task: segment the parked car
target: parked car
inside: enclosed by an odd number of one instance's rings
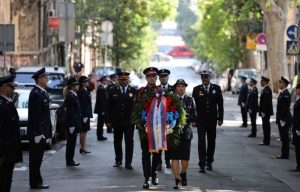
[[[94,67],[92,71],[92,73],[96,74],[98,77],[99,78],[104,76],[108,76],[116,73],[116,74],[122,71],[124,71],[124,69],[119,67],[103,66],[97,66],[99,67]]]
[[[256,69],[236,69],[231,80],[231,84],[232,94],[238,94],[241,86],[240,77],[243,76],[244,76],[249,79],[249,78],[253,78],[258,80],[258,74]]]
[[[185,45],[181,45],[177,46],[173,46],[172,50],[169,53],[168,51],[168,55],[169,55],[173,57],[192,57],[194,56],[193,52],[189,50],[189,48]]]
[[[63,103],[64,101],[63,90],[65,86],[66,81],[66,77],[65,76],[66,72],[64,67],[60,67],[54,66],[56,67],[45,67],[47,73],[49,73],[48,78],[48,87],[47,85],[46,89],[48,92],[51,102],[57,104],[61,107],[57,110],[58,115],[57,122],[55,123],[57,134],[57,138],[61,139],[65,139],[66,138],[66,134],[64,120],[64,110]],[[41,68],[41,66],[37,67],[37,66],[33,67],[21,67],[17,69],[16,70],[16,74],[15,83],[20,87],[26,88],[35,86],[35,81],[31,78],[34,73]]]
[[[173,60],[173,57],[164,53],[160,52],[158,52],[152,57],[151,61],[162,62],[168,62]]]
[[[19,116],[20,122],[20,128],[21,142],[24,143],[29,143],[28,132],[27,133],[28,119],[28,102],[31,89],[32,88],[17,88],[16,90],[15,88],[14,100],[13,98]],[[57,116],[56,111],[59,107],[59,105],[51,102],[50,107],[50,115],[52,127],[52,140],[47,144],[46,148],[51,148],[56,138],[56,130]]]

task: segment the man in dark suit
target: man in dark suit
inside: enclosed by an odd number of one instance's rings
[[[279,82],[279,86],[281,90],[277,100],[277,101],[276,122],[279,128],[280,139],[281,139],[282,144],[281,151],[281,155],[276,157],[278,159],[288,159],[289,157],[289,132],[291,125],[292,118],[290,110],[291,98],[291,96],[287,88],[289,84],[290,83],[288,79],[284,77],[281,77],[281,79]]]
[[[136,94],[136,90],[128,84],[129,82],[129,77],[130,73],[125,72],[121,72],[118,74],[120,86],[116,86],[112,88],[108,91],[108,99],[107,106],[108,106],[106,114],[106,123],[107,127],[114,126],[114,139],[115,159],[115,163],[114,167],[119,167],[122,163],[123,153],[122,146],[123,135],[125,139],[125,169],[132,169],[132,164],[131,166],[132,161],[134,140],[133,141],[134,130],[134,126],[131,122],[131,118],[132,110],[134,103],[134,95]]]
[[[170,72],[168,69],[162,69],[158,71],[159,80],[161,84],[157,87],[160,87],[166,93],[173,93],[173,86],[169,84],[168,84]],[[171,167],[170,159],[170,155],[168,151],[165,151],[165,160],[166,168],[170,169]],[[159,167],[158,170],[161,170],[162,166],[162,162],[161,162]]]
[[[296,165],[297,163],[296,169],[290,170],[293,172],[300,172],[300,98],[299,98],[298,98],[294,105],[293,112],[294,110],[293,117],[293,130],[295,143],[296,161]],[[300,96],[300,82],[296,87],[296,93],[298,97]]]
[[[161,158],[161,152],[156,153],[156,152],[151,153],[149,150],[148,137],[143,137],[140,135],[142,153],[142,157],[143,171],[145,179],[143,186],[144,190],[149,188],[149,180],[151,177],[151,181],[153,185],[158,185],[158,182],[157,171],[160,164]],[[158,69],[154,67],[147,67],[143,72],[146,77],[147,82],[147,86],[143,87],[138,90],[135,98],[135,102],[139,102],[141,97],[145,94],[155,94],[154,91],[157,87],[156,85]],[[139,127],[143,127],[144,129],[144,125],[136,125]],[[151,154],[152,156],[152,162],[151,159]]]
[[[0,80],[0,134],[0,191],[7,192],[11,191],[11,185],[13,174],[14,164],[22,160],[21,142],[20,135],[19,117],[16,109],[12,100],[13,93],[16,86],[16,84],[12,82],[14,81],[14,75],[8,75],[10,76],[1,77]]]
[[[207,166],[207,170],[212,170],[212,164],[214,160],[215,145],[216,133],[216,129],[217,123],[220,127],[223,123],[223,117],[224,113],[222,92],[219,86],[210,82],[211,77],[210,76],[211,72],[205,70],[201,72],[202,84],[198,86],[194,87],[192,95],[195,100],[197,112],[197,122],[198,140],[198,144],[199,164],[201,173],[205,173],[205,165]],[[206,147],[206,134],[208,143],[207,148]]]
[[[273,114],[272,94],[272,90],[268,84],[269,83],[269,79],[267,77],[263,76],[261,78],[261,85],[262,89],[260,98],[259,109],[259,115],[261,116],[262,120],[262,125],[264,137],[263,142],[259,145],[269,145],[270,143],[270,137],[271,129],[270,122],[270,118]]]
[[[79,90],[79,83],[76,79],[72,77],[68,80],[67,84],[68,88],[68,92],[64,102],[66,109],[67,120],[66,125],[67,123],[67,136],[66,153],[65,158],[66,156],[66,165],[69,166],[79,166],[80,163],[76,163],[74,160],[75,149],[76,145],[77,135],[79,131],[81,128],[81,119],[82,119],[79,99],[77,95],[77,91]]]
[[[96,97],[96,101],[94,111],[94,113],[98,114],[97,129],[97,139],[98,141],[102,141],[107,140],[107,138],[103,136],[103,128],[105,121],[105,116],[107,104],[107,91],[106,89],[108,84],[108,80],[106,76],[105,76],[99,79],[99,85],[97,89]]]
[[[241,110],[241,112],[243,123],[241,126],[242,127],[247,127],[247,112],[246,105],[248,94],[248,86],[246,82],[246,79],[248,79],[244,76],[240,76],[241,86],[238,99],[238,105],[240,106]]]
[[[28,109],[28,125],[29,147],[29,165],[30,187],[33,189],[46,189],[50,186],[43,184],[43,180],[41,176],[40,169],[43,157],[46,140],[52,138],[52,128],[50,116],[49,102],[50,100],[47,92],[44,88],[47,86],[48,80],[47,74],[44,67],[35,73],[32,77],[36,83],[35,87],[31,90],[29,98]]]
[[[251,121],[251,134],[250,134],[247,136],[252,138],[256,137],[257,128],[256,123],[257,114],[258,110],[258,90],[256,86],[257,82],[256,79],[252,78],[250,78],[250,89],[248,93],[247,103],[246,104],[246,108],[249,113],[249,114]]]
[[[115,72],[114,74],[112,74],[109,76],[110,80],[108,85],[106,89],[107,89],[107,93],[111,88],[117,87],[115,86],[119,86],[118,76]],[[111,127],[107,127],[107,133],[113,133],[114,128],[112,127],[114,126],[109,126]]]

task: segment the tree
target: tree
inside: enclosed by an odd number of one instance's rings
[[[269,67],[268,70],[271,81],[273,84],[274,91],[278,91],[278,82],[281,75],[287,75],[287,68],[285,48],[285,41],[284,39],[287,22],[287,18],[290,4],[291,0],[257,0],[257,2],[260,6],[264,14],[265,21],[266,23],[267,45],[268,48],[267,53],[268,60],[267,61]]]

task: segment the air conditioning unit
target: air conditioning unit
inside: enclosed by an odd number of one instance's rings
[[[51,9],[47,11],[47,16],[48,18],[55,17],[55,10],[53,9]]]

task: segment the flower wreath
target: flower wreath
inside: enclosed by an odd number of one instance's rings
[[[163,116],[162,118],[165,122],[165,132],[167,140],[168,146],[172,146],[180,144],[180,135],[186,123],[186,113],[180,101],[177,96],[171,93],[162,91],[160,88],[156,88],[153,92],[148,92],[141,96],[139,101],[134,108],[133,113],[133,123],[136,124],[139,131],[141,141],[145,136],[150,136],[146,133],[149,132],[149,126],[152,122],[149,123],[149,119],[151,119],[152,113],[151,115],[154,102],[157,107],[162,103],[164,107],[164,112],[162,112]],[[167,150],[162,148],[161,150]]]

